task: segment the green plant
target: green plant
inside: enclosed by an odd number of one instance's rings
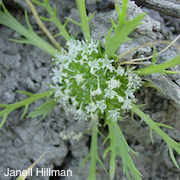
[[[20,33],[24,38],[20,40],[12,40],[19,43],[35,45],[50,54],[54,57],[54,67],[52,70],[52,85],[50,85],[50,91],[38,94],[33,94],[25,92],[21,92],[31,97],[11,105],[3,104],[0,107],[4,108],[0,113],[0,117],[3,117],[0,127],[3,126],[10,112],[21,107],[26,106],[22,118],[26,115],[29,105],[38,99],[47,98],[48,101],[27,116],[33,118],[42,115],[44,119],[46,115],[51,112],[56,105],[60,105],[64,109],[67,114],[73,114],[75,119],[84,120],[88,120],[91,125],[92,134],[90,151],[83,163],[90,158],[90,170],[87,180],[96,180],[96,163],[99,162],[103,169],[107,172],[98,154],[98,134],[101,134],[98,129],[99,125],[99,118],[103,118],[104,122],[103,127],[108,126],[108,135],[104,141],[104,145],[109,140],[109,147],[104,151],[103,159],[110,153],[109,171],[110,179],[113,179],[116,171],[116,157],[121,156],[123,163],[123,171],[130,180],[130,173],[134,179],[141,180],[141,174],[134,165],[130,153],[138,154],[130,148],[124,136],[118,121],[122,120],[124,113],[131,111],[135,113],[146,122],[150,129],[150,137],[153,142],[152,130],[154,131],[165,141],[169,148],[170,157],[177,168],[179,168],[173,153],[173,149],[180,155],[180,144],[167,135],[160,127],[173,128],[167,125],[153,121],[151,118],[141,111],[139,106],[135,105],[136,101],[134,93],[143,85],[142,76],[154,73],[177,73],[165,70],[174,66],[180,64],[180,54],[167,62],[156,65],[157,56],[155,50],[152,59],[152,63],[150,66],[138,69],[131,65],[126,64],[123,66],[118,65],[118,57],[114,52],[124,43],[131,40],[128,36],[140,23],[146,14],[141,14],[131,21],[127,19],[128,0],[122,0],[122,6],[121,10],[116,2],[116,8],[119,18],[117,24],[112,20],[112,26],[105,37],[106,41],[103,49],[98,41],[91,39],[89,27],[89,22],[94,14],[89,17],[86,15],[85,0],[75,0],[79,11],[81,22],[77,22],[68,18],[82,29],[84,40],[77,40],[69,35],[65,27],[67,22],[63,25],[57,18],[56,13],[56,9],[53,10],[50,6],[48,0],[39,1],[33,0],[36,5],[44,7],[50,16],[50,18],[42,18],[42,20],[50,21],[54,23],[60,31],[58,34],[63,36],[67,42],[64,48],[57,44],[43,24],[30,0],[26,0],[31,8],[33,13],[36,18],[38,23],[54,45],[60,50],[58,51],[39,37],[33,30],[28,20],[26,11],[25,16],[28,28],[27,29],[15,20],[2,3],[3,11],[0,11],[0,23]]]

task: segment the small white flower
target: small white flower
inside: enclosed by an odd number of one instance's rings
[[[110,114],[107,118],[108,119],[112,118],[114,120],[112,121],[117,121],[117,120],[120,116],[120,109],[118,108],[114,110],[108,110],[109,115]]]
[[[131,98],[132,100],[135,96],[134,95],[134,90],[130,89],[128,89],[125,91],[126,97],[126,99]]]
[[[105,69],[104,74],[104,76],[109,69],[111,73],[115,70],[114,65],[113,67],[112,62],[114,62],[114,59],[109,60],[107,56],[107,54],[106,54],[104,59],[101,59],[100,57],[102,64],[101,68],[104,69]]]
[[[102,94],[102,91],[99,86],[96,90],[92,91],[91,92],[92,97],[93,96]]]
[[[55,90],[55,92],[54,97],[58,97],[63,95],[62,88],[63,87],[57,86],[52,86],[51,88]]]
[[[62,79],[64,79],[61,77],[67,73],[64,73],[62,72],[62,68],[59,68],[59,69],[56,67],[52,69],[53,73],[52,74],[50,74],[54,76],[51,78],[54,83],[60,83],[61,84],[62,83]]]
[[[85,64],[88,59],[87,55],[85,54],[83,55],[82,56],[82,57],[79,61],[79,62],[81,66],[84,65],[84,62]]]
[[[106,89],[104,90],[105,92],[105,97],[107,97],[111,99],[113,99],[117,94],[117,92],[111,89]]]
[[[132,108],[132,107],[131,103],[132,105],[132,100],[130,99],[126,99],[124,102],[123,106],[122,104],[122,109],[124,110],[128,110]]]
[[[125,70],[123,70],[125,69],[120,66],[117,66],[119,67],[115,70],[118,75],[122,76],[123,75]]]
[[[118,98],[118,102],[121,103],[125,101],[125,99],[121,96],[117,96]]]
[[[103,63],[102,67],[103,69],[106,68],[111,70],[112,68],[112,62],[114,62],[114,59],[110,60],[108,58],[106,53],[104,60],[103,58],[102,61]]]
[[[108,88],[112,89],[117,88],[118,88],[122,85],[121,84],[118,80],[114,79],[114,77],[113,77],[108,81],[105,82],[108,83]]]
[[[98,53],[98,48],[97,50],[98,44],[98,43],[94,41],[93,40],[92,38],[90,42],[91,43],[86,43],[83,39],[82,41],[83,49],[84,49],[82,53],[83,55],[86,51],[89,55],[91,55],[93,51],[97,53]]]
[[[81,85],[79,84],[85,80],[83,77],[83,74],[76,74],[76,76],[74,76],[75,79],[77,83],[77,85]]]
[[[92,60],[94,61],[89,61],[88,64],[91,69],[90,68],[90,73],[94,75],[96,71],[100,69],[99,62],[98,60]],[[97,70],[94,70],[95,69]]]
[[[84,108],[87,110],[87,113],[91,113],[95,112],[97,108],[96,104],[92,101],[92,102],[88,104],[89,105]]]
[[[64,79],[65,83],[68,84],[70,83],[70,80],[68,79]]]
[[[128,76],[128,80],[129,82],[128,83],[128,87],[135,89],[138,89],[136,88],[141,87],[142,80],[141,79],[138,75],[134,74],[130,76]]]
[[[69,56],[66,55],[68,54],[64,54],[64,50],[62,49],[60,54],[59,52],[55,55],[55,59],[52,60],[56,61],[56,65],[63,64],[68,61],[70,61]]]
[[[74,117],[76,120],[87,120],[87,116],[85,112],[80,108],[75,112]]]
[[[72,105],[76,107],[77,106],[80,104],[78,103],[80,102],[76,101],[76,97],[71,97]]]
[[[105,100],[99,100],[101,101],[96,101],[96,104],[99,109],[100,109],[101,113],[103,113],[105,111],[103,110],[107,108],[106,102],[105,104]]]

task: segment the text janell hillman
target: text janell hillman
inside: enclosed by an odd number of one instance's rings
[[[49,168],[36,168],[35,171],[35,175],[38,176],[72,176],[72,170],[52,170]],[[8,168],[7,167],[7,172],[3,174],[5,175],[3,176],[14,176],[14,177],[23,175],[24,176],[32,176],[33,174],[32,167],[29,172],[29,173],[25,170],[12,170]]]

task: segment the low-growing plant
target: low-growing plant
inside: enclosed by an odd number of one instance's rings
[[[156,64],[157,56],[155,49],[151,63],[148,67],[136,68],[133,60],[129,61],[119,62],[119,56],[115,52],[122,44],[131,40],[128,36],[139,25],[146,14],[141,14],[132,20],[127,19],[128,0],[122,0],[121,10],[118,3],[114,4],[118,14],[118,20],[117,24],[111,19],[112,25],[105,37],[105,42],[103,47],[101,47],[101,42],[91,38],[89,23],[94,14],[88,17],[86,11],[85,0],[76,0],[77,5],[80,17],[80,23],[68,18],[66,19],[72,22],[81,28],[84,38],[79,40],[69,34],[66,28],[67,20],[64,25],[58,20],[56,9],[52,9],[49,4],[48,0],[39,1],[37,0],[32,0],[34,4],[45,8],[50,16],[49,18],[39,18],[35,8],[30,0],[26,0],[34,15],[38,23],[55,47],[55,48],[50,45],[37,35],[32,28],[29,21],[25,10],[25,16],[27,24],[27,28],[21,25],[8,11],[2,2],[2,11],[0,11],[0,24],[9,27],[22,35],[23,39],[10,39],[13,41],[25,44],[31,44],[38,47],[53,56],[54,65],[52,69],[51,77],[52,83],[49,91],[37,94],[19,91],[17,92],[28,95],[29,97],[21,101],[11,104],[1,104],[0,107],[4,109],[0,111],[1,122],[0,127],[3,126],[9,114],[13,111],[24,106],[25,108],[21,118],[25,117],[30,104],[40,99],[47,98],[47,101],[33,112],[26,117],[34,118],[42,115],[44,117],[52,111],[55,106],[59,106],[64,109],[67,115],[73,114],[74,118],[81,121],[85,120],[89,122],[92,133],[90,149],[89,155],[84,159],[83,163],[90,158],[90,168],[87,180],[96,180],[96,163],[99,162],[105,172],[109,172],[110,180],[114,178],[116,170],[116,160],[118,155],[122,158],[123,166],[123,172],[129,180],[131,176],[136,180],[140,180],[142,175],[135,166],[131,157],[131,154],[139,155],[130,148],[120,126],[119,121],[122,121],[124,114],[130,111],[136,114],[149,126],[152,143],[154,142],[152,133],[154,131],[164,140],[168,147],[170,156],[173,162],[178,169],[179,167],[173,152],[174,150],[180,155],[180,144],[167,135],[160,127],[173,128],[168,125],[160,123],[154,121],[140,109],[141,105],[136,104],[135,92],[141,88],[145,84],[142,76],[154,73],[178,73],[166,69],[180,64],[180,53],[175,57],[167,62],[160,64]],[[98,135],[101,134],[99,127],[99,118],[103,119],[103,127],[108,127],[108,134],[104,141],[104,145],[109,141],[108,146],[103,155],[104,160],[109,152],[110,155],[109,168],[107,171],[99,156],[98,151]],[[59,31],[58,35],[61,35],[67,42],[65,47],[61,47],[56,41],[43,24],[42,20],[51,22],[55,24]]]

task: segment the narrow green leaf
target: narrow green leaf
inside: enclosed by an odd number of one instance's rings
[[[160,127],[165,127],[170,129],[174,129],[174,128],[168,125],[161,123],[155,123]]]
[[[2,127],[6,121],[8,114],[4,114],[3,117],[3,118],[0,124],[0,128],[2,128]]]
[[[63,25],[65,29],[66,25],[67,27],[68,20],[69,19],[66,19]]]
[[[39,6],[44,7],[44,4],[39,1],[35,0],[32,0],[33,3]]]
[[[88,21],[90,21],[96,13],[95,11],[94,13],[89,16]]]
[[[82,27],[81,26],[81,24],[76,21],[73,20],[67,17],[65,18],[78,26]]]
[[[104,165],[99,157],[98,156],[97,160],[101,166],[103,170],[107,173],[108,173],[108,172]]]
[[[25,116],[29,107],[29,104],[26,104],[22,115],[21,114],[21,118],[22,120]]]
[[[110,147],[106,148],[106,149],[103,154],[103,159],[105,159],[109,151],[110,152],[111,151],[111,147]]]
[[[102,133],[103,132],[98,131],[98,135],[99,133],[102,137],[106,138],[105,137]]]
[[[108,136],[104,139],[103,144],[103,145],[111,138]]]
[[[150,136],[152,144],[154,144],[153,133],[153,131],[150,127],[150,131],[148,132],[150,132]]]
[[[134,151],[133,149],[129,148],[129,151],[133,154],[137,156],[139,156],[139,153]]]
[[[115,163],[116,159],[116,152],[115,151],[111,151],[110,163],[109,168],[110,179],[113,180],[114,178],[116,167],[116,161]]]
[[[51,22],[52,20],[52,18],[40,17],[40,19],[44,21]]]
[[[34,118],[42,115],[42,119],[43,119],[47,116],[46,115],[51,113],[51,112],[57,104],[57,102],[53,99],[51,100],[50,100],[46,102],[42,105],[40,107],[36,108],[34,112],[32,112],[26,117]]]
[[[111,19],[111,23],[112,23],[114,29],[116,29],[116,25],[114,21],[112,20],[114,19]]]
[[[9,40],[13,42],[19,43],[22,44],[31,44],[31,42],[27,39],[21,38],[23,39],[14,39],[10,38]]]
[[[52,37],[57,37],[61,35],[62,35],[60,31],[59,33],[56,34]]]
[[[172,160],[175,166],[179,169],[179,166],[175,158],[172,148],[169,146],[169,153]]]
[[[33,30],[28,18],[27,11],[25,9],[25,19],[29,30],[33,32]]]
[[[174,71],[168,70],[164,70],[163,73],[168,74],[179,74],[180,72],[180,71]]]
[[[122,170],[125,171],[126,176],[128,180],[130,180],[130,175],[128,169],[129,168],[124,167],[126,168]]]
[[[80,169],[84,164],[90,157],[90,154],[84,158],[80,165],[78,169]]]
[[[15,91],[18,93],[24,94],[29,96],[33,96],[34,94],[29,92],[23,91]]]

